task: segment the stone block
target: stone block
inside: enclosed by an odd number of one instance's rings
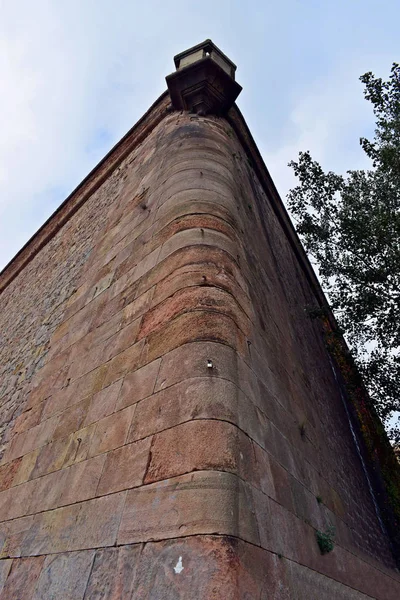
[[[223,290],[213,287],[193,286],[195,287],[185,288],[178,291],[172,296],[163,301],[145,314],[142,320],[138,339],[143,338],[165,326],[170,321],[178,316],[189,312],[202,310],[227,315],[235,322],[246,337],[249,333],[249,320],[231,295]]]
[[[0,594],[0,600],[21,600],[27,598],[32,597],[32,593],[35,588],[42,569],[45,558],[44,556],[33,557],[20,559],[14,559],[9,573],[3,588]]]
[[[63,493],[65,489],[67,477],[67,472],[64,470],[60,470],[39,478],[29,483],[33,486],[33,491],[29,500],[27,514],[33,514],[55,508],[58,504],[59,498]]]
[[[100,455],[93,458],[79,462],[61,471],[64,476],[64,486],[59,486],[60,492],[56,506],[60,506],[84,501],[95,497],[97,489],[106,459],[106,455]]]
[[[238,392],[236,386],[228,381],[217,378],[194,378],[186,380],[159,392],[137,403],[128,437],[128,442],[134,441],[194,419],[216,419],[225,420],[237,424],[237,418]]]
[[[37,457],[35,466],[32,472],[31,478],[36,478],[61,468],[64,464],[68,449],[69,441],[68,439],[59,439],[48,444],[41,449]]]
[[[124,379],[123,384],[117,405],[118,410],[133,404],[152,394],[154,390],[156,380],[160,367],[161,359],[158,359],[133,372],[126,375]]]
[[[115,356],[133,345],[137,339],[138,334],[140,327],[141,319],[139,318],[134,321],[121,328],[120,331],[108,340],[105,348],[102,354],[103,360],[104,362],[109,360]]]
[[[0,561],[0,592],[2,591],[8,575],[11,568],[12,563],[12,559],[6,559]]]
[[[51,396],[47,401],[43,411],[42,418],[47,418],[58,413],[75,404],[96,393],[102,389],[107,370],[107,365],[101,365],[100,367],[82,376]]]
[[[36,482],[32,481],[29,481],[18,486],[14,487],[9,490],[10,494],[8,504],[8,508],[5,517],[8,520],[28,515],[30,511],[29,507],[35,492]]]
[[[23,517],[0,523],[0,558],[3,559],[11,557],[17,557],[21,556],[21,546],[25,537],[25,535],[32,525],[34,517],[32,516]]]
[[[272,497],[289,511],[294,512],[294,503],[292,495],[290,482],[291,480],[291,475],[278,461],[275,457],[269,456],[269,463],[272,477],[273,491]],[[257,457],[260,458],[260,452]],[[267,491],[264,492],[270,495]]]
[[[107,372],[103,384],[104,388],[124,376],[128,372],[135,370],[139,365],[142,353],[144,343],[143,339],[114,357],[106,366]]]
[[[14,433],[21,433],[37,425],[40,421],[43,408],[43,403],[40,403],[35,406],[21,413],[17,418],[14,425],[13,430]]]
[[[31,556],[111,546],[115,544],[117,534],[125,499],[125,492],[111,495],[37,514],[30,529],[26,534],[21,547],[21,555],[26,556]]]
[[[154,291],[154,288],[152,288],[138,297],[129,303],[129,296],[125,295],[124,301],[125,305],[122,311],[122,322],[126,325],[137,319],[147,312],[150,307]]]
[[[86,398],[86,399],[72,406],[60,414],[57,426],[54,433],[54,439],[63,438],[80,429],[86,416],[90,402],[90,398]]]
[[[289,581],[291,597],[297,598],[300,600],[308,600],[313,597],[323,600],[329,600],[332,598],[339,600],[368,600],[372,596],[363,594],[353,589],[327,577],[322,574],[291,561],[288,561],[289,573],[290,574]]]
[[[91,400],[84,422],[84,425],[88,425],[97,421],[113,413],[116,408],[117,401],[123,381],[122,377],[121,379],[115,382],[94,395]]]
[[[136,572],[141,550],[141,544],[136,545],[129,545],[99,550],[96,553],[85,596],[86,600],[117,600],[132,599],[137,597],[138,590],[136,580]]]
[[[11,487],[12,483],[21,467],[21,463],[23,459],[20,457],[11,462],[7,463],[4,465],[0,466],[0,492]]]
[[[66,467],[77,462],[84,460],[88,457],[91,442],[94,435],[96,426],[95,424],[92,424],[72,434],[71,434],[66,442],[66,452],[63,467]]]
[[[129,407],[125,409],[104,418],[97,422],[95,432],[90,447],[89,456],[93,456],[113,449],[122,446],[125,442],[132,418],[134,407]]]
[[[217,248],[224,250],[236,259],[238,252],[238,248],[236,243],[231,241],[227,236],[219,232],[209,230],[192,229],[179,232],[170,238],[163,246],[158,259],[160,262],[176,251],[182,248],[197,245],[215,246]]]
[[[237,355],[233,349],[226,345],[212,342],[195,342],[188,343],[169,352],[163,356],[155,388],[156,392],[189,378],[196,377],[214,378],[216,377],[229,380],[236,383],[237,379],[237,371],[236,367],[238,359]],[[208,360],[212,360],[212,368],[208,368]]]
[[[118,543],[122,544],[200,534],[212,533],[238,536],[257,544],[259,540],[251,494],[238,478],[232,474],[200,471],[191,474],[144,486],[128,491],[126,502],[118,536]]]
[[[148,465],[150,455],[151,437],[129,444],[108,453],[97,492],[99,496],[122,490],[139,486],[143,483],[143,479]]]
[[[146,474],[145,483],[149,483],[200,470],[216,470],[232,472],[238,474],[241,466],[240,452],[244,456],[240,446],[245,444],[245,436],[241,437],[237,427],[225,422],[200,420],[189,422],[173,427],[155,435],[151,450],[151,460]]]
[[[45,561],[33,595],[31,596],[32,600],[48,600],[52,599],[73,600],[83,600],[95,553],[92,549],[79,552],[73,552],[47,556]]]
[[[199,536],[147,543],[142,552],[137,569],[133,599],[138,600],[186,600],[190,598],[224,599],[235,600],[239,598],[237,591],[237,556],[235,540],[227,537]]]
[[[256,466],[258,474],[257,478],[259,486],[263,493],[275,499],[277,499],[271,465],[271,459],[268,453],[257,444],[255,442],[253,445],[255,456]],[[287,487],[282,486],[283,490],[289,490],[289,482],[285,481]]]
[[[200,311],[183,314],[168,323],[161,329],[150,334],[146,339],[142,362],[150,362],[176,348],[189,342],[200,341],[211,341],[223,343],[237,350],[243,355],[247,356],[247,344],[243,334],[236,325],[228,316],[216,312]]]

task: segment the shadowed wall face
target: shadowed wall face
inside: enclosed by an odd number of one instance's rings
[[[1,295],[2,367],[2,460],[0,468],[0,599],[41,598],[85,599],[288,598],[398,599],[400,580],[395,572],[386,537],[381,530],[335,382],[319,325],[308,317],[304,309],[314,297],[244,151],[226,120],[171,112],[166,116],[21,272]],[[332,523],[336,528],[335,551],[322,557],[316,543],[315,530],[324,531]]]

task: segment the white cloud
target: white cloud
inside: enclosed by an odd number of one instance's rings
[[[359,60],[338,65],[334,71],[293,92],[296,97],[291,113],[288,115],[281,143],[274,140],[274,147],[261,143],[260,148],[265,162],[284,201],[290,188],[296,185],[296,180],[291,169],[287,167],[289,161],[297,159],[299,152],[309,150],[313,158],[318,161],[325,170],[331,170],[344,174],[347,170],[369,168],[370,164],[359,143],[360,137],[373,137],[374,119],[371,105],[363,98],[363,85],[359,80],[360,75],[369,70],[386,77],[392,60],[387,57],[379,57],[380,60],[364,57]]]
[[[287,163],[300,149],[308,149],[329,168],[348,168],[359,153],[357,138],[362,132],[360,126],[371,119],[357,79],[359,74],[369,69],[385,74],[393,57],[377,62],[374,57],[365,57],[356,65],[348,61],[335,70],[335,60],[323,78],[315,79],[314,67],[309,61],[308,46],[303,44],[304,31],[294,38],[290,19],[285,18],[296,3],[283,3],[274,9],[260,1],[252,12],[234,0],[205,0],[200,5],[176,0],[173,6],[159,0],[149,0],[145,3],[134,0],[70,0],[66,2],[20,0],[16,2],[0,0],[0,80],[3,88],[0,97],[0,268],[9,260],[110,148],[134,123],[165,88],[164,78],[173,68],[172,58],[175,53],[210,36],[238,65],[238,79],[245,87],[239,100],[282,196],[292,184]],[[280,93],[292,98],[292,110],[288,117],[287,102],[282,109],[277,100],[276,85]],[[277,122],[283,135],[268,140],[266,124]],[[333,27],[330,41],[325,35],[325,41],[336,44],[336,31]],[[310,21],[309,28],[314,29],[315,23]]]

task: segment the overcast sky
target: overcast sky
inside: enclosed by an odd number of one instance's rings
[[[0,0],[0,268],[4,266],[105,154],[141,116],[166,87],[164,77],[174,69],[173,55],[209,37],[237,64],[237,79],[244,88],[238,102],[282,197],[295,182],[287,163],[301,150],[308,150],[327,168],[342,171],[367,165],[357,141],[361,135],[370,135],[373,128],[373,116],[368,103],[364,101],[359,76],[369,70],[384,78],[388,77],[392,61],[400,60],[399,24],[400,5],[398,0],[274,0],[203,0],[199,2],[136,0]]]

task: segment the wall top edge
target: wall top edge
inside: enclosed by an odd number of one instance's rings
[[[147,111],[137,122],[91,171],[11,260],[0,273],[0,295],[24,268],[53,237],[105,180],[111,173],[134,148],[141,143],[144,139],[171,110],[169,92],[166,90],[150,107]],[[287,237],[316,296],[318,302],[328,308],[328,304],[312,267],[266,166],[244,118],[236,104],[229,111],[225,117],[235,131],[251,162]]]
[[[96,190],[129,153],[136,147],[165,116],[170,102],[168,91],[165,91],[150,107],[146,112],[136,123],[115,145],[70,194],[9,262],[0,273],[0,294],[47,243],[54,236],[79,208]]]

